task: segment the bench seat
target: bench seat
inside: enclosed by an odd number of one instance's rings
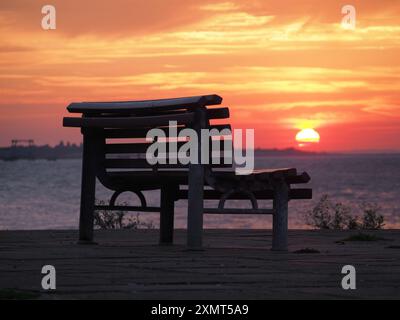
[[[108,179],[106,183],[108,188],[115,191],[123,189],[131,189],[138,185],[147,190],[154,190],[159,189],[163,181],[167,181],[169,183],[181,185],[188,185],[188,170],[174,170],[170,170],[154,171],[150,170],[146,171],[140,170],[107,172]],[[309,175],[305,172],[298,174],[296,168],[278,168],[274,169],[266,169],[254,170],[250,175],[237,175],[233,169],[224,169],[212,171],[215,179],[231,184],[237,185],[243,183],[251,183],[248,187],[252,190],[257,190],[253,184],[256,181],[268,183],[268,182],[277,177],[283,176],[285,180],[288,184],[293,184],[306,183],[310,181]],[[260,189],[267,189],[266,186]],[[207,181],[204,182],[207,186]]]

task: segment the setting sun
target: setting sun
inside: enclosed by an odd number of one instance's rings
[[[306,145],[317,143],[319,143],[320,139],[320,136],[318,132],[311,128],[305,128],[307,129],[303,129],[296,134],[296,140],[299,144],[300,147],[302,147]]]

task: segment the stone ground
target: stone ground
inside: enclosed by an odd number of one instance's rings
[[[176,244],[172,246],[157,246],[158,230],[112,231],[96,231],[95,236],[98,245],[76,245],[77,230],[63,231],[0,231],[0,297],[10,297],[10,292],[18,297],[30,297],[31,292],[40,299],[249,299],[361,299],[367,298],[400,299],[400,230],[388,230],[368,232],[386,239],[377,241],[339,242],[355,232],[345,231],[289,231],[290,252],[286,253],[271,252],[271,231],[255,230],[205,230],[205,251],[188,251],[185,246],[185,230],[176,230]],[[41,289],[41,267],[47,264],[54,265],[57,273],[57,289],[49,294]],[[355,266],[357,290],[346,290],[341,289],[342,267],[349,264]],[[316,253],[296,253],[296,250],[310,248],[320,251]]]

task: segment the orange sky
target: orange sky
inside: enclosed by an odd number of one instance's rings
[[[66,104],[73,101],[106,100],[131,100],[217,93],[224,97],[224,104],[231,108],[232,122],[235,127],[255,128],[257,147],[288,147],[296,145],[294,138],[298,129],[305,126],[315,128],[321,135],[319,150],[333,151],[344,150],[400,150],[400,0],[367,0],[347,2],[332,0],[225,1],[163,0],[64,1],[2,0],[0,6],[0,145],[8,145],[12,138],[34,138],[37,144],[55,144],[61,139],[76,142],[80,141],[79,130],[60,127]],[[44,31],[41,27],[41,7],[46,4],[55,5],[57,12],[57,30]],[[341,27],[341,7],[346,4],[353,4],[358,12],[356,30],[346,30]]]

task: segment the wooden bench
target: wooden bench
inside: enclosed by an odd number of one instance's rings
[[[292,189],[293,184],[306,183],[311,179],[306,172],[298,174],[295,168],[257,170],[247,175],[237,175],[233,169],[232,164],[222,160],[220,164],[194,164],[184,165],[170,161],[165,164],[150,165],[144,156],[152,141],[146,141],[145,137],[150,129],[157,128],[162,129],[167,135],[167,142],[177,137],[168,136],[172,120],[177,133],[186,128],[194,129],[198,133],[203,129],[218,129],[217,139],[231,139],[224,129],[231,129],[230,124],[213,124],[213,119],[229,119],[229,109],[225,107],[213,107],[222,103],[222,99],[218,94],[192,97],[154,100],[114,102],[90,102],[72,103],[66,108],[70,113],[82,113],[82,117],[65,117],[62,124],[66,127],[80,127],[83,135],[83,155],[79,235],[79,243],[91,243],[93,239],[93,218],[95,209],[152,212],[160,212],[160,244],[169,244],[173,242],[174,217],[174,202],[180,199],[188,199],[187,244],[189,248],[198,249],[202,247],[203,214],[273,214],[273,233],[272,250],[287,251],[288,209],[288,200],[293,199],[311,199],[313,190],[304,188]],[[96,178],[107,188],[114,192],[108,205],[95,205],[95,190]],[[126,190],[135,193],[140,200],[141,206],[116,206],[116,198]],[[160,207],[148,206],[143,191],[147,190],[160,190],[161,194]],[[225,208],[226,199],[251,200],[251,209],[234,208]],[[261,209],[258,205],[258,200],[273,199],[273,208]],[[220,200],[217,208],[204,208],[204,199]]]

